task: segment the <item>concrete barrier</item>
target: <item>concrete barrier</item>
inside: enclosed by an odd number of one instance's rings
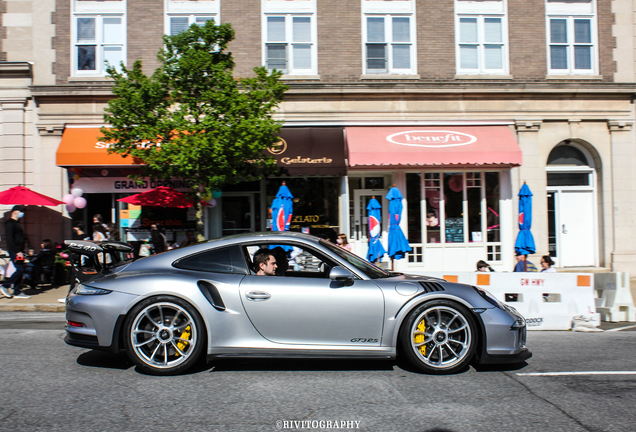
[[[484,288],[494,295],[497,299],[515,308],[526,318],[528,330],[571,330],[574,319],[583,320],[594,326],[600,326],[600,315],[597,311],[594,286],[594,274],[564,273],[494,273],[472,272],[427,272],[423,274],[444,279],[451,282],[464,283]]]
[[[629,273],[625,272],[619,272],[615,273],[596,273],[594,287],[596,291],[596,307],[603,321],[618,322],[623,321],[636,322],[636,309],[630,288],[630,282]]]

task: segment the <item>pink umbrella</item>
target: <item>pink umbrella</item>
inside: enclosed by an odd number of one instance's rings
[[[39,193],[22,186],[17,186],[1,192],[0,193],[0,204],[11,205],[34,205],[55,206],[64,204],[64,202],[48,196]]]

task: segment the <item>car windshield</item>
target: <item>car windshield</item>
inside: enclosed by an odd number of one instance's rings
[[[390,273],[378,267],[366,260],[344,249],[324,240],[320,240],[320,244],[324,246],[359,270],[372,279],[384,278],[391,277]]]

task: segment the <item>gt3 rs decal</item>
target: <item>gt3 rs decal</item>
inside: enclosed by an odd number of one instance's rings
[[[354,338],[350,340],[352,341],[350,342],[357,343],[377,343],[379,339],[375,338]]]

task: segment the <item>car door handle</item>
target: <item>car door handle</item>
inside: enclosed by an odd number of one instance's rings
[[[259,301],[263,301],[267,300],[271,298],[271,296],[269,293],[260,291],[250,291],[252,292],[247,292],[245,295],[248,300]]]

